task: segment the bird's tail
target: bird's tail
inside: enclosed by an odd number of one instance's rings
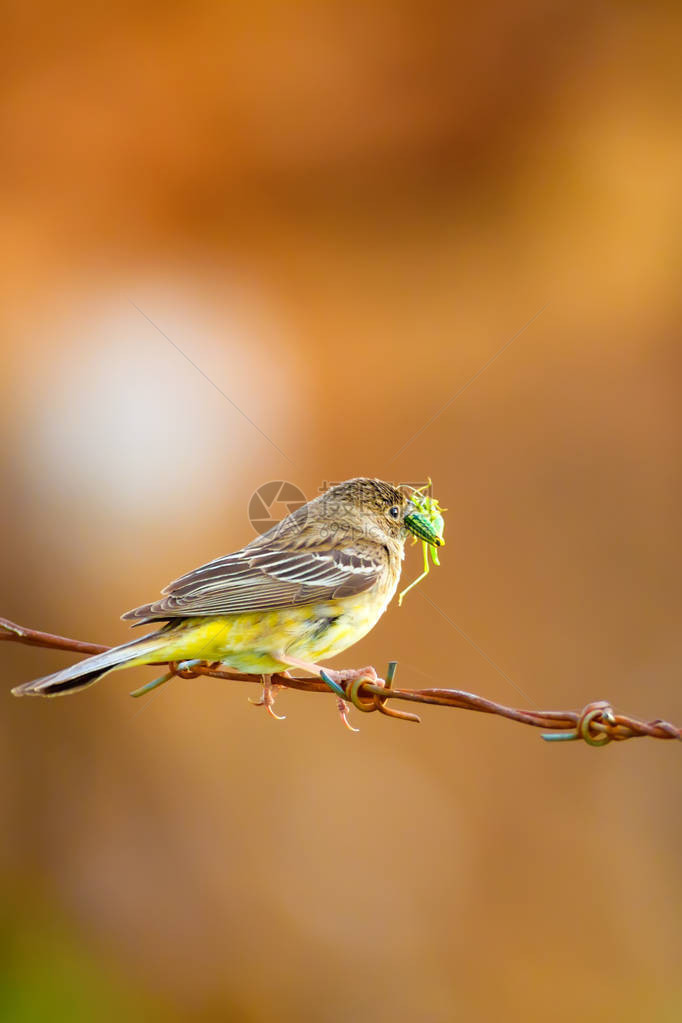
[[[105,674],[122,666],[130,666],[134,663],[150,663],[155,653],[160,652],[167,643],[160,632],[151,634],[85,659],[60,671],[14,687],[11,692],[16,696],[46,696],[50,697],[72,693],[91,685]]]

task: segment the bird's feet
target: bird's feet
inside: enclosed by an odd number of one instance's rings
[[[381,683],[373,666],[368,666],[360,669],[343,669],[337,670],[329,668],[324,668],[320,670],[320,676],[324,671],[324,682],[329,680],[342,688],[348,683],[351,683],[362,678],[375,683]]]
[[[381,686],[385,685],[384,680],[378,676],[373,666],[367,666],[360,669],[345,669],[341,670],[321,669],[320,676],[327,685],[339,694],[343,693],[343,698],[340,694],[337,699],[337,707],[343,723],[348,730],[355,732],[360,731],[350,724],[349,715],[350,707],[347,699],[345,686],[362,679]]]
[[[258,701],[249,699],[250,703],[255,706],[264,706],[268,714],[275,719],[280,721],[285,719],[286,715],[277,715],[274,710],[275,698],[275,690],[282,687],[273,685],[270,675],[261,675],[263,686],[261,696]]]
[[[350,725],[348,699],[346,686],[362,679],[383,687],[386,683],[378,675],[373,665],[358,669],[346,669],[338,670],[325,668],[315,663],[296,658],[281,652],[273,654],[274,659],[293,668],[305,670],[321,678],[325,683],[337,696],[337,706],[344,725],[351,731],[358,731]]]
[[[368,666],[358,669],[347,669],[335,670],[327,668],[320,669],[320,677],[335,691],[342,691],[345,697],[345,687],[348,683],[352,683],[361,679],[368,681],[376,685],[385,686],[384,680],[379,677],[373,666]]]

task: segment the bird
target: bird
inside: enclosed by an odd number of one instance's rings
[[[363,676],[380,681],[373,667],[333,671],[322,663],[346,650],[370,632],[389,605],[399,582],[406,541],[411,535],[437,548],[445,540],[419,511],[406,490],[376,478],[358,477],[336,484],[237,551],[219,557],[183,575],[164,588],[161,599],[137,607],[120,616],[136,625],[157,625],[156,631],[80,661],[56,673],[18,685],[11,692],[16,696],[59,696],[83,690],[110,672],[129,667],[166,662],[188,668],[201,662],[218,662],[236,671],[261,676],[264,693],[260,701],[274,716],[271,675],[294,667],[323,678],[339,695],[344,695],[343,684]],[[171,676],[166,676],[132,693],[137,696]]]

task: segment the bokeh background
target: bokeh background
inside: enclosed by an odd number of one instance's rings
[[[682,722],[680,506],[682,495],[679,5],[595,2],[282,4],[261,0],[247,4],[7,5],[1,111],[2,615],[39,628],[112,644],[129,636],[118,616],[191,567],[249,541],[248,499],[259,484],[284,478],[314,497],[325,481],[370,474],[397,481],[432,477],[448,515],[443,565],[343,660],[354,665],[398,659],[402,684],[459,686],[517,705],[565,708],[603,697],[630,713]],[[0,1017],[4,1020],[406,1020],[679,1019],[682,1012],[682,775],[675,745],[644,741],[598,751],[575,744],[549,746],[524,727],[461,712],[426,709],[421,727],[355,714],[358,736],[342,729],[331,699],[283,693],[278,724],[247,703],[253,687],[210,680],[173,682],[144,704],[126,697],[151,671],[115,675],[73,700],[13,701],[9,686],[68,663],[59,653],[2,644],[0,733]],[[415,548],[405,572],[420,570]]]

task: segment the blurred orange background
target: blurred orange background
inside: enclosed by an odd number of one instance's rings
[[[108,644],[127,639],[119,613],[154,596],[169,579],[252,538],[247,501],[264,481],[288,479],[313,498],[323,482],[367,474],[395,481],[432,478],[446,514],[447,543],[439,568],[343,660],[348,665],[400,661],[398,683],[462,687],[514,705],[575,709],[600,697],[633,714],[682,722],[680,623],[681,382],[679,5],[520,1],[513,5],[261,3],[9,6],[2,104],[1,263],[2,615],[31,626]],[[356,713],[357,736],[341,728],[332,700],[282,693],[279,724],[246,702],[256,688],[209,679],[173,682],[144,704],[125,695],[152,672],[117,674],[73,700],[13,701],[9,686],[60,667],[68,656],[2,644],[4,695],[0,717],[0,1017],[9,1020],[410,1020],[679,1019],[682,1012],[681,757],[674,744],[645,741],[595,750],[577,744],[545,745],[531,729],[463,712],[426,709],[420,728]],[[407,555],[405,581],[421,570],[417,548]]]

